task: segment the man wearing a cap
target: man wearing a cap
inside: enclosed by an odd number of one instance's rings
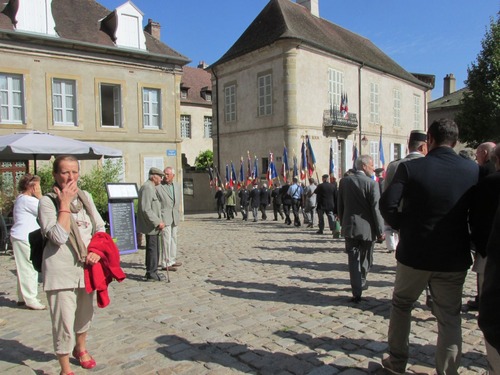
[[[383,184],[383,191],[385,191],[392,181],[397,169],[400,164],[417,158],[424,157],[427,153],[427,135],[424,131],[418,130],[412,130],[409,137],[408,146],[409,153],[405,158],[392,161],[388,166]],[[398,243],[399,237],[398,231],[395,230],[388,225],[385,226],[386,245],[388,252],[391,253],[395,251]]]
[[[149,178],[142,186],[139,191],[138,198],[137,225],[137,231],[146,235],[146,255],[145,259],[146,273],[145,277],[147,281],[160,281],[165,280],[165,276],[158,272],[158,262],[161,237],[161,233],[165,226],[161,216],[161,205],[156,190],[156,186],[160,185],[164,174],[160,169],[153,167],[149,170]]]
[[[326,214],[329,225],[329,227],[333,232],[335,229],[335,216],[336,212],[337,190],[337,186],[329,181],[330,176],[327,173],[322,176],[322,183],[319,184],[313,193],[317,196],[316,204],[317,202],[318,226],[318,230],[315,234],[323,234],[324,228],[325,227],[324,214]]]

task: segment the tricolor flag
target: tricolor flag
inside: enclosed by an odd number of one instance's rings
[[[330,145],[329,156],[329,173],[330,177],[333,176],[335,176],[335,172],[334,157],[333,140],[332,140]]]
[[[340,110],[341,114],[344,119],[348,119],[348,98],[347,93],[342,93],[341,96]]]
[[[232,161],[231,162],[231,174],[230,185],[231,187],[236,185],[236,173],[234,165]]]
[[[252,172],[252,181],[254,181],[259,178],[258,171],[258,164],[257,166],[258,160],[256,156],[254,158],[254,164]]]
[[[382,135],[382,126],[380,129],[379,150],[379,156],[381,164],[380,167],[383,168],[384,168],[385,164],[385,159],[383,146]]]
[[[306,146],[304,141],[302,142],[301,151],[301,162],[300,169],[301,167],[300,174],[300,178],[301,180],[305,180],[307,174],[307,170],[308,166],[307,165]]]
[[[273,179],[277,178],[278,176],[275,165],[274,160],[274,156],[272,152],[270,152],[269,157],[269,164],[267,173],[266,178],[267,176],[268,186],[271,186]]]
[[[225,184],[226,188],[229,187],[230,175],[229,169],[229,165],[227,163],[226,166],[226,171],[225,180],[226,180]]]
[[[239,187],[243,186],[244,180],[245,180],[244,175],[244,168],[243,157],[241,157],[240,161],[240,165],[239,178],[238,185]]]
[[[284,146],[282,164],[282,169],[281,174],[283,178],[284,182],[287,182],[287,178],[289,167],[288,158],[288,154],[286,146]]]
[[[247,151],[247,185],[251,183],[252,183],[252,166],[251,159],[249,151]]]
[[[209,183],[211,188],[215,186],[214,184],[215,182],[214,176],[214,172],[212,167],[208,167],[207,169],[209,176]]]
[[[297,162],[297,158],[294,154],[293,159],[293,174],[292,178],[297,177],[298,177],[298,169]]]
[[[307,164],[309,173],[309,177],[311,177],[312,176],[315,169],[316,159],[312,147],[309,136],[306,135],[306,150]]]

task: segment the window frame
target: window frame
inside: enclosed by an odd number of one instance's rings
[[[399,128],[401,128],[401,113],[402,95],[401,90],[398,88],[394,88],[393,91],[393,126]]]
[[[181,114],[180,117],[180,135],[182,139],[191,139],[192,137],[192,126],[191,115],[187,114]],[[183,121],[183,119],[187,119],[188,121],[187,122]],[[187,135],[183,134],[183,133],[187,132]],[[187,128],[186,126],[187,123]]]
[[[344,91],[344,72],[333,68],[328,68],[328,102],[330,110],[334,109],[335,110],[339,111],[341,103],[342,98],[342,94]]]
[[[77,102],[78,88],[76,79],[56,77],[51,77],[51,93],[52,115],[52,125],[57,126],[61,126],[74,127],[78,126],[78,113]],[[61,108],[57,108],[57,110],[61,110],[62,114],[62,121],[56,121],[55,111],[56,113],[55,98],[56,94],[54,88],[57,80],[61,85],[61,93],[59,94],[61,97]],[[73,108],[68,110],[66,105],[67,101],[66,98],[70,95],[66,95],[66,87],[70,83],[72,83],[73,91],[71,96],[71,100]],[[67,111],[72,110],[73,112],[73,122],[67,120]]]
[[[421,129],[421,112],[420,110],[421,106],[420,95],[414,94],[413,95],[414,101],[413,105],[414,109],[414,119],[413,121],[414,125],[413,129]]]
[[[145,86],[141,87],[141,97],[142,119],[142,128],[145,130],[162,130],[162,92],[161,88]],[[156,103],[150,100],[146,101],[145,98],[145,93],[148,92],[148,99],[150,99],[151,93],[154,92],[157,94],[157,99]],[[155,119],[156,117],[157,125],[151,125],[151,120]],[[157,109],[156,113],[152,110],[155,104]],[[149,119],[150,124],[146,125],[146,119]],[[146,106],[150,111],[145,112]]]
[[[236,118],[237,108],[237,87],[235,83],[230,83],[232,84],[227,84],[224,88],[224,118],[226,123],[236,122],[237,116]]]
[[[124,104],[124,98],[127,98],[126,85],[126,81],[115,80],[104,78],[95,78],[95,91],[97,100],[96,101],[96,127],[97,131],[127,131],[126,126],[126,116]],[[120,89],[120,126],[114,125],[103,125],[102,120],[102,98],[101,89],[102,85],[119,87]],[[113,116],[115,116],[115,110],[116,104],[113,104]],[[141,104],[139,100],[137,100],[136,103]],[[117,99],[112,99],[115,101]]]
[[[380,114],[379,110],[380,106],[379,93],[379,87],[378,83],[372,82],[370,84],[370,123],[376,124],[380,124]]]
[[[272,95],[273,87],[272,73],[270,72],[258,74],[257,81],[257,90],[258,116],[260,117],[265,116],[269,116],[273,114],[273,99]]]
[[[207,139],[211,139],[213,135],[213,117],[211,116],[204,116],[203,120],[204,122],[204,138]],[[209,128],[209,134],[207,137],[207,128]]]
[[[7,84],[5,89],[0,88],[0,124],[5,125],[5,124],[14,125],[26,125],[26,90],[25,75],[17,72],[6,72],[0,71],[0,78],[5,77]],[[14,90],[12,86],[12,79],[14,78],[19,79],[19,90]],[[19,106],[15,102],[15,98],[13,98],[13,91],[16,91],[19,99]],[[19,113],[19,119],[13,118],[15,115],[15,109],[18,109]],[[3,108],[7,108],[7,117],[2,116]],[[5,91],[7,94],[7,102],[3,103],[4,93]]]

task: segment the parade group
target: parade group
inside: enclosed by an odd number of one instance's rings
[[[389,163],[386,169],[375,169],[371,155],[355,155],[354,166],[337,182],[333,173],[332,151],[330,151],[330,173],[323,175],[321,184],[313,176],[315,159],[307,135],[302,147],[303,169],[298,172],[295,159],[291,182],[288,178],[285,147],[282,174],[283,184],[277,176],[272,153],[265,182],[258,181],[255,162],[254,173],[249,173],[248,183],[243,183],[243,159],[238,183],[230,177],[235,175],[233,165],[226,167],[226,184],[219,183],[221,177],[211,169],[211,184],[216,186],[215,196],[218,219],[233,220],[240,211],[242,220],[247,221],[251,210],[253,222],[267,219],[269,210],[274,221],[283,220],[287,225],[315,227],[317,218],[317,234],[325,233],[325,214],[334,239],[342,237],[347,255],[352,296],[351,301],[357,304],[362,301],[362,291],[368,288],[367,277],[373,262],[374,244],[386,242],[387,252],[395,252],[397,263],[388,333],[388,352],[383,359],[379,373],[404,374],[409,357],[409,341],[412,307],[425,290],[428,303],[437,320],[438,334],[435,356],[437,374],[459,374],[462,347],[461,318],[463,287],[469,269],[474,261],[473,271],[477,274],[477,296],[465,305],[470,310],[479,310],[478,323],[484,335],[490,374],[500,374],[500,236],[500,146],[491,141],[480,144],[474,152],[470,150],[454,151],[458,141],[458,126],[450,119],[440,119],[431,124],[427,132],[415,130],[409,134],[408,156]]]

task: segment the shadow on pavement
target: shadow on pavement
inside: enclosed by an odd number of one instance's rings
[[[41,351],[35,350],[20,343],[14,340],[10,340],[0,339],[1,357],[2,361],[20,365],[24,365],[24,360],[29,360],[43,363],[52,361],[56,360],[56,356],[51,353],[46,353]],[[44,374],[44,372],[40,370],[33,370],[38,374]],[[29,366],[32,368],[32,365]]]

